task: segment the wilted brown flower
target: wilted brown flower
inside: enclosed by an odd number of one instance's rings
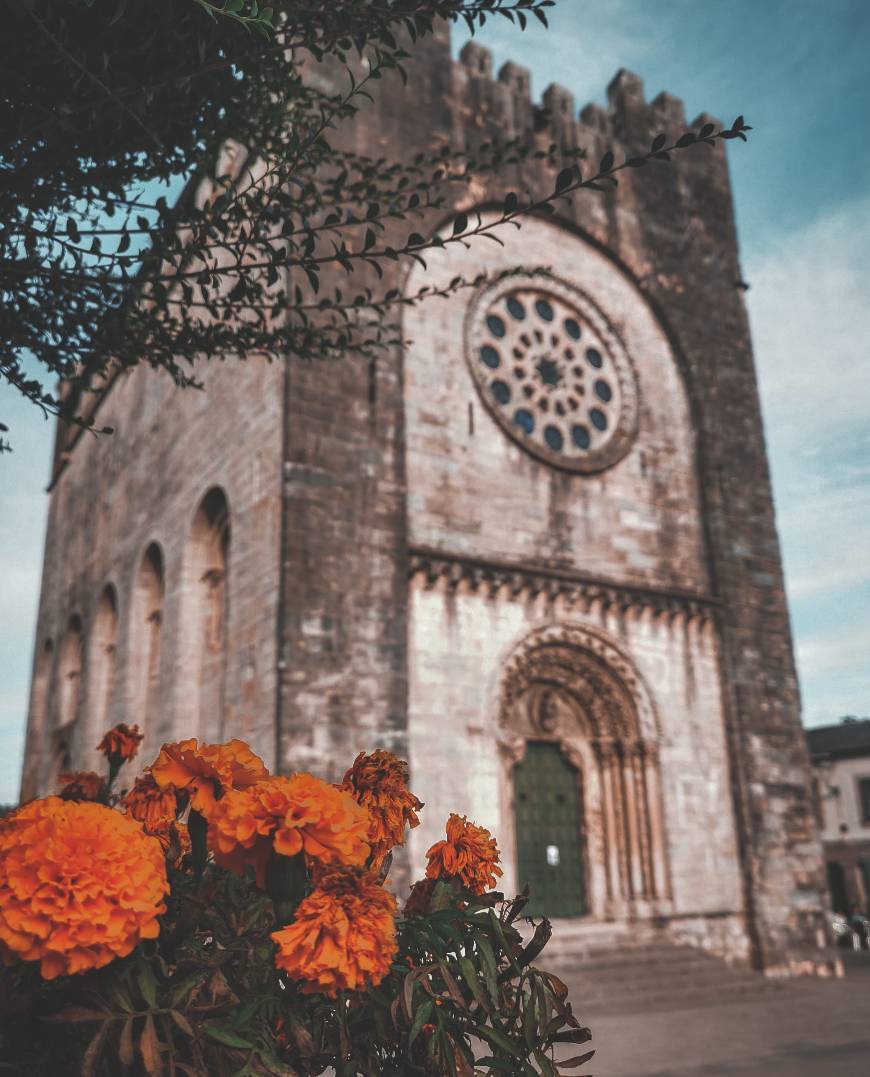
[[[349,770],[345,774],[340,788],[349,791],[368,812],[370,821],[368,838],[371,849],[370,863],[373,868],[380,867],[388,853],[395,847],[404,843],[406,825],[412,828],[420,824],[416,812],[422,809],[423,803],[408,790],[408,764],[387,751],[379,749],[370,754],[360,753]]]
[[[113,758],[117,761],[128,761],[134,758],[138,751],[139,745],[144,738],[143,734],[139,733],[138,725],[129,726],[124,723],[119,723],[105,734],[97,747],[111,762]]]
[[[103,785],[103,778],[95,772],[78,771],[59,774],[58,783],[60,787],[58,795],[64,800],[98,801]]]
[[[447,824],[447,838],[434,844],[427,852],[428,864],[426,874],[428,878],[435,879],[458,878],[465,888],[478,896],[496,885],[497,877],[503,874],[498,864],[499,854],[497,845],[489,831],[470,822],[463,816],[450,814]]]

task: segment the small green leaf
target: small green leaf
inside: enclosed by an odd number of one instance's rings
[[[409,1047],[414,1041],[431,1014],[434,1008],[434,1000],[428,999],[416,1012],[407,1043]]]
[[[461,975],[471,991],[476,1001],[485,1009],[491,1009],[490,1004],[482,988],[480,980],[480,975],[471,959],[467,957],[460,957],[458,963]]]
[[[477,935],[476,942],[482,958],[485,982],[494,1006],[499,1006],[499,996],[497,982],[497,964],[492,946],[487,938],[483,935]]]
[[[141,993],[147,1005],[153,1009],[157,1007],[157,982],[153,971],[149,965],[143,964],[137,972],[137,979]]]
[[[559,1065],[560,1068],[577,1068],[583,1065],[590,1060],[595,1055],[595,1050],[592,1050],[581,1056],[577,1056],[564,1060],[560,1060]]]
[[[489,1043],[516,1058],[521,1057],[521,1052],[517,1046],[501,1031],[490,1027],[484,1027],[478,1026],[475,1030],[475,1034],[484,1039]]]
[[[561,171],[557,177],[555,185],[555,193],[560,194],[570,186],[575,178],[574,169],[570,167],[566,167]]]
[[[223,1027],[212,1024],[206,1024],[204,1027],[206,1034],[217,1042],[227,1046],[250,1049],[254,1046],[251,1042],[231,1031]]]
[[[172,1019],[184,1033],[192,1038],[196,1035],[195,1034],[193,1029],[186,1017],[180,1012],[176,1010],[173,1010],[169,1012]]]

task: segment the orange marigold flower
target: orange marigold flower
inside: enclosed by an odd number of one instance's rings
[[[255,867],[258,885],[264,888],[266,863],[272,850],[288,857],[304,851],[308,859],[348,865],[362,865],[370,854],[366,839],[369,828],[368,814],[349,794],[305,772],[293,775],[268,778],[245,790],[229,792],[217,802],[209,817],[208,841],[217,864],[240,873],[248,863]]]
[[[110,760],[114,757],[119,760],[128,761],[134,758],[138,751],[139,745],[144,738],[144,734],[139,733],[138,725],[129,726],[124,723],[119,723],[105,734],[96,749],[101,752]]]
[[[103,778],[96,773],[91,771],[86,772],[80,771],[59,774],[58,783],[60,787],[59,796],[65,800],[73,800],[96,801],[99,797],[103,784]]]
[[[434,844],[426,853],[429,862],[426,872],[427,877],[433,879],[457,877],[467,890],[479,895],[494,887],[498,876],[504,874],[498,866],[499,856],[498,846],[488,830],[470,823],[467,818],[454,813],[450,815],[447,824],[447,838]]]
[[[150,773],[136,779],[133,787],[124,799],[123,803],[127,814],[141,823],[146,832],[156,835],[164,832],[175,822],[177,813],[176,791],[174,786],[170,785],[160,787]]]
[[[141,940],[159,935],[158,916],[167,910],[163,900],[168,888],[164,859],[158,842],[144,833],[137,821],[102,805],[50,797],[32,801],[0,820],[0,955],[8,963],[15,959],[40,962],[41,974],[46,979],[104,966],[117,957],[127,956]]]
[[[345,869],[325,872],[314,890],[297,907],[293,923],[270,936],[277,943],[276,966],[301,983],[303,993],[322,993],[334,999],[340,990],[357,990],[379,984],[387,974],[397,950],[395,922],[396,899],[379,884],[373,871]]]
[[[221,794],[233,789],[245,789],[270,776],[264,763],[243,741],[235,739],[221,745],[199,744],[195,738],[180,742],[164,744],[157,758],[149,769],[156,783],[162,787],[173,786],[178,790],[188,790],[192,808],[207,818]]]
[[[408,790],[408,764],[387,751],[379,749],[368,755],[360,753],[344,776],[341,788],[352,793],[354,797],[369,812],[370,824],[368,839],[371,846],[371,867],[379,868],[388,854],[395,846],[404,844],[406,824],[412,828],[420,824],[416,812],[422,809],[423,803]]]

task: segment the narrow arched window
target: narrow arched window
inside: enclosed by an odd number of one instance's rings
[[[191,641],[190,666],[196,686],[196,705],[195,726],[200,736],[207,739],[220,739],[224,736],[228,605],[228,577],[230,534],[229,506],[223,491],[214,487],[204,497],[194,517],[188,550],[185,577],[185,591],[186,619]]]
[[[83,645],[83,635],[81,618],[76,615],[71,618],[60,649],[58,665],[58,706],[55,730],[59,733],[69,729],[76,721],[79,715],[81,692]]]
[[[55,791],[59,774],[72,768],[73,762],[74,739],[81,708],[83,652],[83,630],[81,618],[75,614],[69,621],[58,655],[55,722],[52,737],[51,753],[52,757],[49,779],[49,792]]]
[[[50,686],[54,655],[54,645],[52,639],[46,639],[39,651],[36,661],[31,693],[30,711],[25,759],[22,777],[20,799],[22,803],[38,795],[40,791],[40,775],[44,773],[44,763],[50,740],[47,725]]]
[[[112,723],[111,712],[115,689],[115,670],[117,639],[117,600],[114,587],[107,584],[101,595],[90,633],[88,652],[87,707],[83,753],[89,762],[97,762],[96,745]]]
[[[147,737],[155,735],[160,701],[160,659],[165,585],[163,556],[158,545],[153,542],[145,551],[137,575],[131,606],[131,629],[129,662],[131,687],[130,712],[132,719]]]

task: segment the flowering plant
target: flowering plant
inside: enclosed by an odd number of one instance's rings
[[[109,775],[63,774],[61,795],[31,801],[0,819],[0,1069],[15,1073],[113,1077],[117,1074],[311,1077],[329,1072],[341,1077],[474,1077],[485,1073],[555,1076],[582,1068],[592,1051],[560,1062],[558,1055],[591,1038],[573,1014],[563,982],[533,964],[551,936],[545,919],[523,937],[517,927],[528,894],[509,901],[492,889],[501,873],[497,844],[487,830],[452,814],[443,840],[430,847],[425,877],[415,884],[402,908],[390,886],[391,857],[424,806],[409,790],[407,765],[384,750],[358,756],[337,787],[308,774],[273,776],[243,741],[211,746],[192,740],[166,745],[129,791],[113,788],[124,765],[136,753],[138,731],[116,726],[103,740]]]

